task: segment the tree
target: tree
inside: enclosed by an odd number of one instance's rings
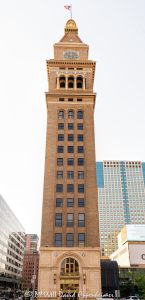
[[[139,296],[143,299],[145,299],[145,275],[141,273],[137,273],[139,274],[134,274],[134,281],[138,288]]]

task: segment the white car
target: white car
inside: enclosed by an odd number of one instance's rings
[[[136,296],[129,296],[125,299],[128,300],[141,300]]]

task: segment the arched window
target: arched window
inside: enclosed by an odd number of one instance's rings
[[[81,88],[82,90],[83,86],[83,79],[80,75],[78,78],[77,76],[77,88]]]
[[[75,77],[72,76],[68,77],[68,88],[74,88],[74,78]]]
[[[79,110],[77,113],[77,119],[83,119],[83,111]]]
[[[58,113],[58,118],[60,119],[64,119],[64,111],[62,110],[61,109]]]
[[[78,262],[74,259],[70,257],[69,257],[64,260],[63,261],[61,265],[61,275],[70,274],[77,274],[75,275],[79,274],[79,267]]]
[[[74,112],[75,111],[71,110],[69,111],[68,112],[68,118],[73,119],[74,117]]]
[[[61,76],[59,79],[59,84],[60,88],[65,88],[65,76]]]

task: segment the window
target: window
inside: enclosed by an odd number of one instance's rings
[[[67,161],[67,165],[73,165],[74,163],[74,159],[72,158],[68,158]]]
[[[74,88],[74,78],[75,77],[72,76],[68,77],[68,88]]]
[[[82,99],[77,99],[77,102],[82,102]]]
[[[59,98],[59,102],[64,102],[64,98]]]
[[[57,158],[57,164],[58,166],[62,166],[63,164],[63,158]]]
[[[78,179],[84,179],[84,171],[78,171]]]
[[[56,213],[55,218],[55,226],[57,227],[61,227],[62,225],[62,213]]]
[[[57,149],[58,154],[59,153],[63,153],[63,151],[64,147],[62,146],[58,146]]]
[[[69,247],[73,247],[73,242],[74,244],[73,239],[74,241],[73,237],[73,233],[67,233],[66,238],[66,246]]]
[[[58,179],[63,178],[63,171],[57,171],[57,177]]]
[[[61,198],[56,198],[56,207],[62,207],[63,205],[63,199]]]
[[[64,119],[64,110],[63,112],[62,110],[58,112],[58,118],[60,119]]]
[[[82,158],[78,158],[78,165],[80,166],[84,165],[84,159]]]
[[[74,139],[74,135],[72,134],[68,134],[68,141],[73,141]]]
[[[61,192],[59,193],[63,192],[63,184],[56,184],[56,192]]]
[[[79,213],[78,218],[78,226],[80,227],[84,227],[85,225],[85,214],[83,213]]]
[[[78,141],[83,141],[83,135],[78,135]]]
[[[67,201],[67,207],[73,207],[74,205],[74,199],[72,198],[68,198]]]
[[[56,233],[55,236],[55,246],[57,247],[61,247],[62,245],[62,233]]]
[[[81,246],[85,246],[85,233],[79,233],[78,236],[78,245]]]
[[[74,147],[72,146],[68,146],[68,153],[73,153],[74,151]]]
[[[79,267],[78,262],[71,257],[66,257],[68,258],[65,258],[61,264],[61,268],[60,273],[62,275],[70,274],[68,275],[74,274],[79,275]]]
[[[63,130],[64,128],[64,123],[58,123],[58,130]]]
[[[82,146],[78,146],[78,153],[84,153],[84,147]]]
[[[71,213],[68,213],[67,216],[67,227],[73,227],[74,217],[75,216]]]
[[[68,98],[69,103],[70,102],[73,102],[73,98]]]
[[[72,184],[67,184],[67,192],[70,193],[68,192],[73,192],[74,190],[74,185]]]
[[[77,126],[78,131],[79,130],[83,130],[83,124],[82,123],[78,123]]]
[[[77,119],[83,119],[83,111],[79,110],[77,113]]]
[[[83,79],[80,75],[78,78],[77,76],[77,88],[83,88]]]
[[[73,110],[69,110],[71,111],[68,111],[68,117],[69,119],[73,119],[74,118],[74,114]]]
[[[78,207],[84,207],[85,205],[85,203],[84,198],[79,198],[78,201]]]
[[[74,177],[74,172],[72,171],[67,171],[67,178],[69,179],[73,179]]]
[[[68,130],[73,130],[74,128],[74,124],[72,123],[68,123]]]
[[[58,134],[58,141],[64,141],[64,135],[62,134]]]
[[[66,77],[62,76],[59,78],[59,82],[60,88],[65,88],[65,78]]]
[[[80,193],[84,193],[84,184],[79,184],[78,187],[78,192]]]

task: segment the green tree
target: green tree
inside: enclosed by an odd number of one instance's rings
[[[134,274],[134,281],[138,288],[139,296],[142,298],[140,299],[145,299],[145,275],[141,273],[137,274]]]

